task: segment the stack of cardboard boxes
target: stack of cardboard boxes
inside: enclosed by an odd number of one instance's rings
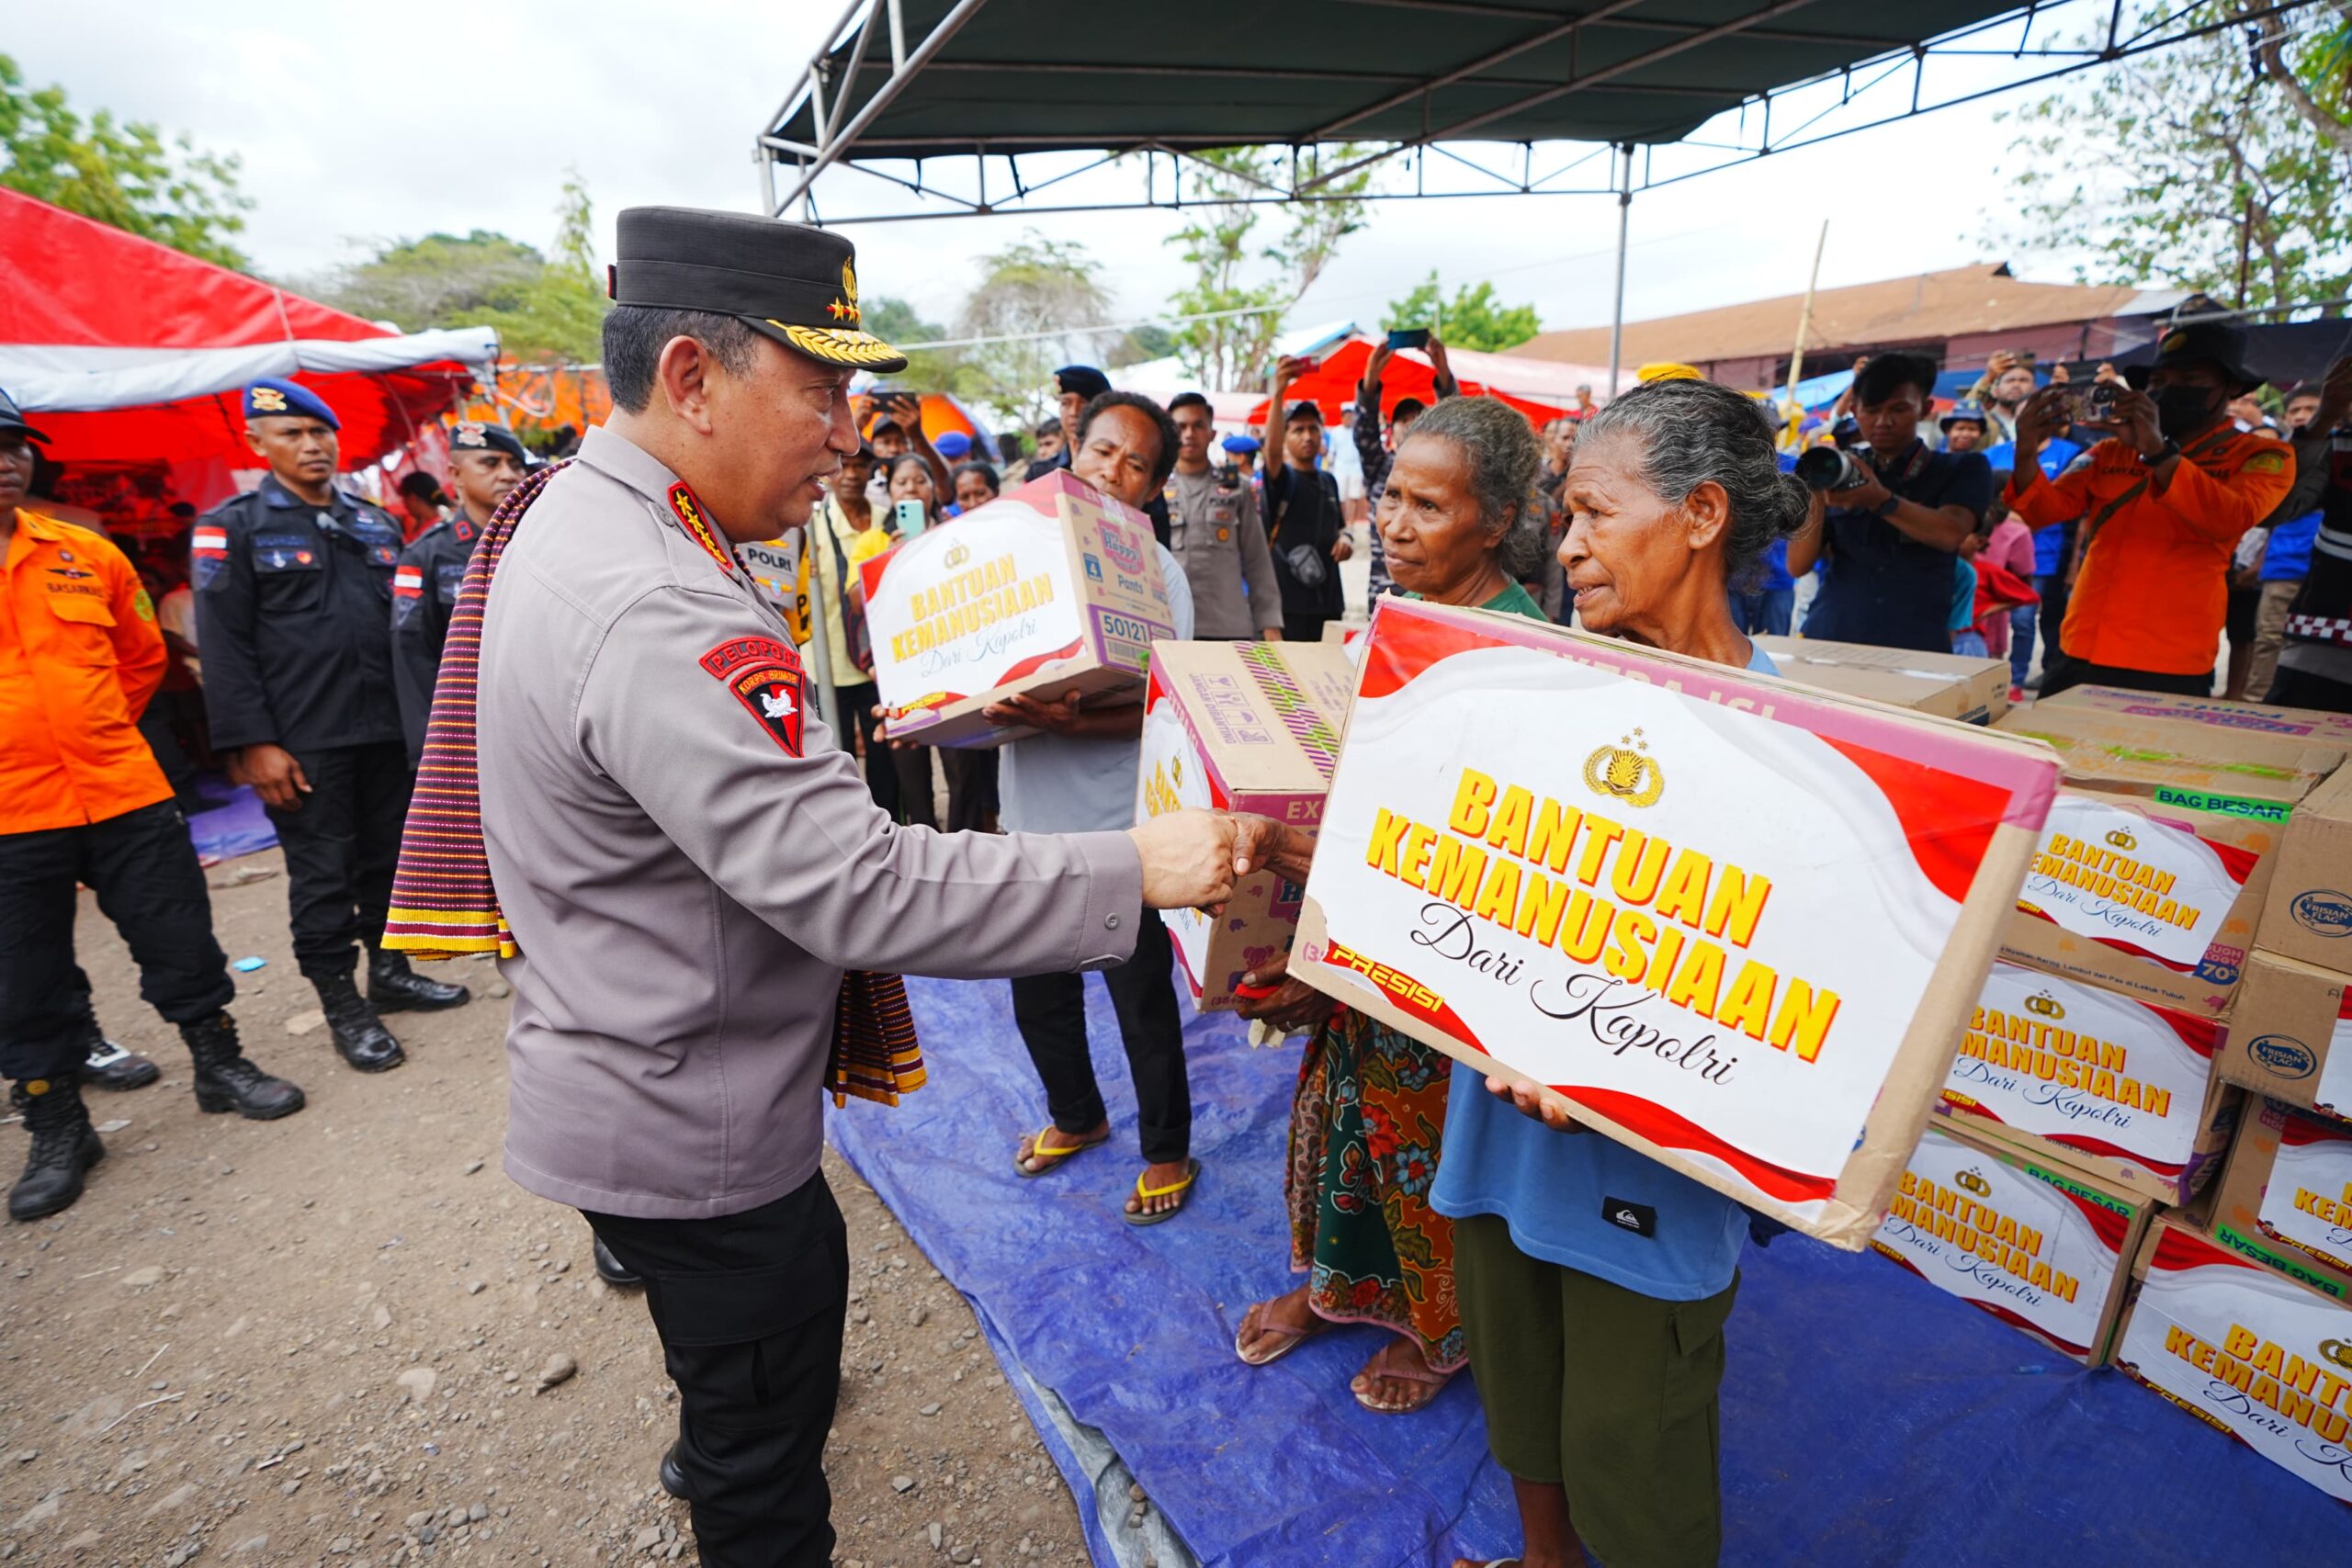
[[[1876,1248],[2086,1365],[2118,1369],[2333,1495],[2352,1500],[2352,720],[2254,705],[2086,687],[2006,715],[1996,727],[2049,741],[2066,761],[2066,780],[1945,1089],[1945,1122],[1923,1141]]]

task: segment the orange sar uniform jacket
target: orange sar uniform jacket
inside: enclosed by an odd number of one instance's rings
[[[2013,478],[2007,501],[2034,528],[2081,519],[2087,544],[2058,641],[2066,656],[2093,664],[2159,673],[2192,675],[2212,670],[2226,615],[2228,570],[2239,538],[2268,515],[2293,483],[2294,458],[2289,444],[2240,432],[2228,422],[2185,445],[2169,483],[2158,494],[2138,453],[2117,438],[2103,439],[2052,480],[2030,463]]]
[[[0,835],[85,826],[171,798],[173,792],[135,723],[164,677],[167,657],[153,604],[128,559],[101,534],[19,508],[0,584]]]

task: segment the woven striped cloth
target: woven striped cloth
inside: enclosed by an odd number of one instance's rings
[[[479,786],[476,714],[483,615],[492,578],[525,513],[564,464],[558,464],[527,477],[495,510],[477,543],[450,615],[424,751],[404,829],[383,945],[428,962],[484,951],[513,958],[520,952],[500,909],[483,841]],[[845,972],[837,1000],[823,1087],[839,1105],[854,1097],[890,1105],[925,1084],[926,1073],[902,980],[895,974]]]

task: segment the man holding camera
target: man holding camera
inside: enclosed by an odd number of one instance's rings
[[[1956,551],[1979,524],[1991,496],[1990,468],[1981,453],[1935,453],[1917,434],[1935,381],[1935,366],[1921,356],[1895,353],[1870,359],[1853,384],[1860,446],[1813,449],[1798,459],[1797,475],[1824,494],[1825,510],[1790,539],[1787,570],[1801,579],[1826,555],[1836,564],[1814,601],[1803,630],[1807,637],[1939,652],[1951,651],[1949,626],[1957,580]]]
[[[2294,483],[2295,456],[2285,442],[2236,430],[2227,403],[2264,381],[2244,367],[2244,332],[2221,322],[2196,322],[2164,334],[2153,367],[2132,367],[2107,407],[2075,413],[2072,400],[2098,390],[2053,385],[2034,395],[2019,412],[2008,504],[2035,527],[2080,516],[2071,592],[2054,660],[2045,660],[2043,696],[2085,683],[2209,696],[2226,610],[2231,557],[2241,536],[2268,515]],[[2052,481],[2036,462],[2042,443],[2075,421],[2109,434]]]

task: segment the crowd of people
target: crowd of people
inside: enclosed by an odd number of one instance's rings
[[[1082,970],[1103,973],[1136,1091],[1138,1157],[1126,1222],[1180,1220],[1202,1175],[1164,908],[1214,903],[1258,865],[1304,879],[1314,840],[1265,820],[1206,812],[1134,819],[1141,703],[1038,689],[987,710],[1021,736],[993,750],[935,750],[885,733],[857,568],[881,551],[1057,470],[1150,519],[1176,637],[1321,640],[1344,616],[1357,502],[1332,473],[1329,412],[1290,392],[1307,363],[1280,361],[1256,432],[1220,436],[1207,396],[1155,402],[1079,364],[1056,372],[1057,417],[995,449],[927,424],[915,391],[849,385],[904,359],[860,326],[850,246],[836,234],[669,208],[622,213],[605,349],[616,412],[552,468],[497,423],[457,423],[446,476],[402,483],[389,512],[339,485],[336,412],[298,382],[259,380],[243,397],[259,484],[188,523],[184,574],[159,550],[147,581],[112,542],[39,495],[40,429],[0,396],[0,524],[10,615],[0,625],[0,1064],[31,1142],[8,1209],[21,1222],[73,1205],[104,1151],[81,1089],[153,1081],[154,1064],[106,1044],[74,954],[77,886],[87,885],[132,952],[145,998],[187,1042],[199,1107],[267,1121],[302,1110],[303,1091],[245,1056],[186,816],[188,738],[259,798],[285,853],[291,943],[344,1062],[369,1073],[403,1062],[384,1014],[470,1000],[408,959],[493,950],[514,985],[509,1173],[586,1217],[607,1280],[643,1281],[683,1411],[661,1481],[690,1503],[706,1562],[825,1562],[833,1544],[820,1453],[834,1407],[848,1269],[842,1221],[818,1169],[820,1090],[893,1100],[923,1076],[897,971],[1007,982],[1043,1116],[1006,1135],[1016,1173],[1040,1179],[1115,1137],[1087,1041]],[[1767,633],[2009,659],[2014,682],[2209,693],[2226,629],[2230,694],[2352,712],[2352,361],[2267,410],[2235,328],[2193,321],[2166,333],[2148,367],[2066,381],[2006,355],[1939,416],[1936,363],[1906,353],[1871,357],[1824,421],[1668,366],[1537,426],[1499,399],[1464,395],[1435,337],[1431,400],[1385,398],[1383,346],[1341,415],[1362,489],[1372,590],[1555,622],[1770,675]],[[1372,1332],[1350,1391],[1369,1411],[1408,1417],[1468,1367],[1520,1508],[1522,1564],[1712,1562],[1720,1545],[1718,1392],[1742,1249],[1773,1227],[1696,1182],[1566,1121],[1523,1080],[1474,1072],[1290,977],[1279,959],[1247,976],[1246,1015],[1303,1039],[1283,1182],[1289,1247],[1264,1272],[1300,1280],[1240,1314],[1233,1353],[1252,1368],[1351,1325]],[[744,552],[790,544],[788,593],[755,582]],[[832,690],[814,707],[803,661],[821,650]]]

